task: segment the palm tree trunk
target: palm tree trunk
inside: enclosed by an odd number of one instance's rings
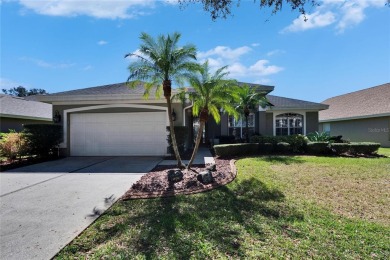
[[[172,111],[171,106],[171,81],[167,80],[166,79],[163,83],[164,96],[165,96],[167,103],[167,110],[169,122],[171,139],[172,145],[177,162],[177,166],[180,168],[185,168],[185,166],[182,161],[179,153],[175,135],[174,126],[171,111]]]
[[[246,121],[246,142],[249,143],[249,130],[248,117],[249,116],[245,115]]]
[[[205,121],[201,120],[200,119],[200,123],[199,128],[197,133],[197,137],[195,142],[195,146],[190,160],[187,166],[187,169],[191,169],[189,168],[191,167],[196,155],[197,154],[200,143],[202,137],[203,131],[205,125]]]

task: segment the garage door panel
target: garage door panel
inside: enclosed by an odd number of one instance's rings
[[[97,113],[71,114],[70,119],[70,151],[72,156],[105,156],[146,155],[165,155],[167,146],[166,137],[166,112],[144,112],[142,113]]]

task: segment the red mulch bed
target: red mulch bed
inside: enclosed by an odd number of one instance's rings
[[[210,190],[221,186],[231,182],[236,176],[236,169],[233,160],[219,159],[214,158],[216,165],[216,171],[212,172],[214,180],[211,184],[204,184],[198,181],[197,178],[198,173],[205,170],[207,166],[203,165],[195,165],[189,170],[183,170],[184,175],[182,181],[174,183],[168,182],[167,171],[171,169],[178,169],[173,166],[157,166],[152,171],[145,175],[137,182],[122,196],[121,200],[139,199],[174,196],[180,194],[192,194]]]

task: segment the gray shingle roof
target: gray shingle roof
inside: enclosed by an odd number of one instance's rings
[[[122,83],[112,84],[99,86],[80,89],[50,94],[50,95],[59,96],[80,95],[112,95],[119,94],[117,95],[128,94],[143,95],[144,93],[144,88],[142,83],[141,83],[134,88],[130,88],[125,82]]]
[[[327,107],[329,106],[323,104],[295,99],[282,97],[279,96],[267,95],[268,100],[274,105],[273,109],[316,109],[321,110],[329,108]]]
[[[319,115],[319,121],[335,120],[370,117],[390,114],[390,82],[382,85],[377,86],[346,94],[330,98],[321,103],[330,105],[329,110],[321,111]]]
[[[0,116],[8,117],[23,118],[29,118],[33,119],[34,118],[44,120],[52,120],[52,106],[49,104],[33,101],[27,100],[23,98],[10,96],[8,95],[0,94]]]

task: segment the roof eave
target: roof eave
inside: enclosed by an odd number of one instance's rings
[[[352,120],[361,119],[372,118],[383,117],[390,116],[390,113],[380,113],[382,114],[364,115],[359,116],[345,117],[341,118],[323,119],[319,119],[320,124],[321,123],[332,122],[341,121]]]
[[[0,117],[9,118],[24,119],[33,120],[48,121],[52,121],[52,118],[40,117],[27,116],[21,115],[5,114],[0,113]]]

